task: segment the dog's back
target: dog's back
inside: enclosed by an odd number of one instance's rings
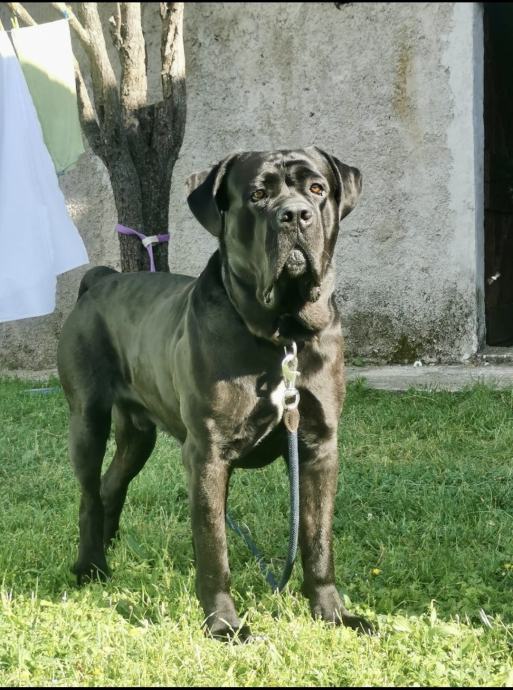
[[[105,266],[99,266],[89,269],[84,275],[80,283],[77,300],[94,284],[106,276],[118,273],[116,270]]]

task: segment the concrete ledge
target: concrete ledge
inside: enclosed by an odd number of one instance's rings
[[[456,391],[476,383],[483,383],[499,388],[513,388],[513,365],[509,364],[505,365],[485,365],[481,366],[463,365],[442,365],[415,367],[413,365],[401,366],[361,367],[346,366],[346,381],[353,381],[358,378],[364,378],[370,387],[378,389],[394,391],[406,390],[410,388],[420,388],[430,390],[441,390]]]
[[[18,379],[26,381],[46,381],[52,376],[57,376],[57,368],[52,369],[38,370],[26,370],[22,369],[4,370],[0,369],[0,379]]]
[[[411,365],[402,366],[346,367],[346,381],[352,381],[363,377],[372,388],[394,391],[403,391],[411,388],[456,391],[476,383],[483,383],[499,388],[513,388],[513,364],[490,365],[477,366],[467,365],[442,365],[415,367]],[[20,370],[0,370],[0,378],[19,379],[29,381],[46,381],[51,376],[57,376],[57,369],[48,369],[40,371]]]

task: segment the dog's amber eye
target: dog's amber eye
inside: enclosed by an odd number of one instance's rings
[[[311,185],[310,190],[313,193],[318,195],[322,195],[324,191],[324,189],[321,184],[315,183]]]
[[[252,193],[250,197],[252,201],[256,202],[262,199],[266,196],[266,192],[262,189],[258,189]]]

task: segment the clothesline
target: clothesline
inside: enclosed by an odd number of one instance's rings
[[[18,28],[26,28],[24,27],[14,27],[14,26],[10,29],[5,29],[2,23],[1,19],[0,18],[0,31],[2,31],[6,33],[10,33],[14,30],[18,30]],[[62,12],[63,18],[68,21],[70,21],[70,18],[67,12],[66,10],[66,12]]]

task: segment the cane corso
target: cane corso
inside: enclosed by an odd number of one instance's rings
[[[360,172],[315,147],[304,149],[232,154],[206,172],[192,175],[187,182],[189,207],[200,224],[218,238],[219,246],[198,278],[162,273],[119,273],[103,266],[89,270],[81,282],[78,301],[63,327],[58,350],[59,375],[70,409],[70,456],[81,487],[79,555],[74,568],[78,580],[109,573],[104,550],[117,533],[128,486],[147,461],[155,445],[156,427],[166,430],[182,444],[182,459],[187,474],[196,570],[196,592],[206,615],[206,627],[214,637],[249,636],[248,628],[241,625],[231,595],[225,524],[225,510],[229,479],[234,468],[259,468],[288,453],[283,418],[281,366],[285,345],[297,342],[299,371],[300,541],[304,578],[302,589],[315,617],[369,632],[369,623],[345,610],[336,586],[332,550],[332,523],[338,471],[337,427],[344,397],[343,348],[340,319],[335,302],[333,255],[340,222],[354,207],[361,190]],[[103,478],[101,469],[113,418],[117,451]]]

